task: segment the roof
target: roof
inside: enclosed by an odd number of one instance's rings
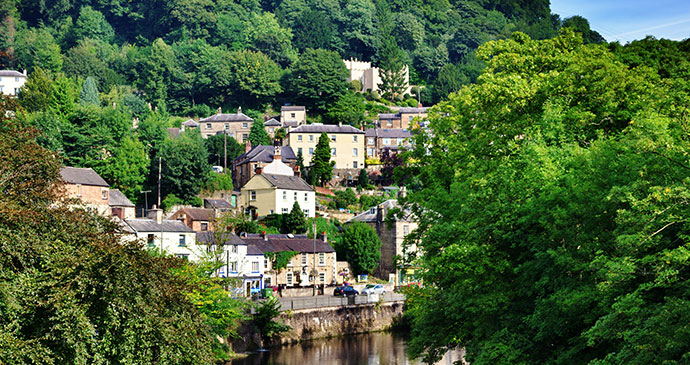
[[[300,122],[298,121],[294,121],[294,120],[292,121],[285,121],[284,124],[285,127],[296,127],[300,125]]]
[[[109,193],[109,205],[112,206],[116,206],[135,207],[135,206],[120,190],[116,189],[111,189]]]
[[[261,145],[254,147],[249,151],[241,155],[234,160],[240,163],[253,162],[271,162],[274,160],[274,156],[275,150],[274,146]],[[285,162],[289,162],[291,160],[296,160],[296,156],[291,146],[281,146],[281,161]]]
[[[231,209],[232,207],[230,203],[225,200],[221,199],[211,199],[205,198],[204,200],[203,198],[204,204],[204,206],[213,209]]]
[[[181,124],[187,127],[198,127],[199,125],[200,124],[192,119],[190,119],[186,121]]]
[[[277,120],[274,118],[272,118],[268,120],[263,124],[266,126],[281,126],[281,123]]]
[[[412,136],[412,134],[410,131],[402,129],[386,129],[370,128],[365,131],[367,137],[390,138],[408,138]]]
[[[179,137],[180,133],[180,128],[167,128],[168,134],[169,132],[169,137],[172,139]]]
[[[305,111],[305,107],[303,106],[281,106],[281,112],[284,111]]]
[[[371,207],[364,212],[352,218],[348,222],[356,221],[363,222],[377,222],[377,212],[378,206],[375,207]],[[400,207],[397,200],[393,199],[389,199],[378,205],[383,206],[384,212],[388,213],[387,212],[391,209]],[[397,221],[412,221],[411,216],[411,212],[406,209],[404,217],[398,217]]]
[[[263,252],[257,245],[253,244],[249,244],[248,246],[247,244],[247,255],[250,256],[256,256],[265,254]]]
[[[89,168],[62,167],[60,171],[61,176],[64,181],[68,183],[75,184],[89,185],[98,186],[109,187],[106,181],[99,176],[93,169]]]
[[[379,119],[399,119],[400,117],[400,115],[399,114],[385,113],[381,113],[377,115]]]
[[[135,231],[140,232],[193,232],[192,229],[185,225],[183,222],[175,220],[162,220],[162,224],[158,224],[154,219],[147,219],[140,218],[136,219],[128,219],[124,221]]]
[[[232,114],[227,114],[219,113],[208,117],[200,119],[199,122],[238,122],[253,121],[253,119],[242,113]]]
[[[294,235],[292,239],[288,235],[276,234],[268,234],[266,240],[260,234],[249,234],[240,238],[248,244],[248,249],[253,246],[263,253],[268,252],[294,251],[302,253],[321,252],[335,252],[332,246],[320,239],[313,240],[305,235]]]
[[[182,208],[177,212],[173,215],[176,216],[181,212],[185,214],[193,220],[200,221],[211,221],[215,218],[215,213],[213,209],[199,208]]]
[[[0,70],[0,76],[19,77],[27,78],[26,77],[28,76],[21,72],[13,70]]]
[[[307,191],[315,191],[306,181],[299,177],[295,176],[279,175],[268,174],[264,174],[260,176],[262,176],[271,184],[278,189],[290,190]]]
[[[403,114],[403,113],[407,114],[414,113],[427,113],[428,107],[401,107],[399,110],[399,114]]]
[[[303,125],[293,129],[290,133],[337,133],[360,134],[364,134],[364,132],[352,126],[348,125],[333,125],[313,124],[311,125]]]
[[[196,241],[198,244],[221,243],[225,245],[246,245],[246,243],[240,239],[237,235],[231,232],[216,232],[205,231],[201,232],[196,232]]]

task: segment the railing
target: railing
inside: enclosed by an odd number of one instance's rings
[[[343,296],[324,296],[302,297],[278,298],[281,304],[281,311],[327,307],[354,305],[382,302],[397,302],[405,300],[405,295],[398,293],[389,293],[391,292],[380,295],[374,295]]]

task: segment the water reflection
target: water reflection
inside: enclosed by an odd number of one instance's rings
[[[248,365],[271,364],[275,365],[288,364],[298,364],[302,365],[313,364],[354,365],[364,365],[423,364],[423,362],[410,360],[406,353],[406,345],[404,337],[389,333],[373,333],[313,341],[272,349],[266,352],[255,353],[246,358],[234,360],[229,364],[236,365]],[[445,364],[450,365],[462,358],[461,350],[455,350],[447,353],[438,364]]]

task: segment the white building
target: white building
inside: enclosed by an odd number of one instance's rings
[[[124,228],[135,235],[137,239],[143,239],[148,248],[156,249],[165,254],[173,255],[178,257],[192,261],[196,261],[205,254],[204,249],[196,245],[196,233],[181,221],[162,219],[162,210],[158,209],[151,209],[149,212],[149,218],[129,219],[124,220],[126,225]]]
[[[359,61],[355,59],[351,59],[349,60],[343,60],[349,72],[349,76],[347,80],[349,82],[353,80],[359,80],[362,85],[362,91],[366,92],[379,90],[379,86],[382,82],[378,67],[372,67],[370,62]],[[405,82],[405,93],[410,93],[411,88],[409,84],[409,68],[405,65],[405,74],[404,78]]]
[[[19,94],[20,89],[25,83],[27,79],[27,74],[25,69],[23,73],[18,71],[10,70],[0,70],[0,93],[7,95],[15,96]]]

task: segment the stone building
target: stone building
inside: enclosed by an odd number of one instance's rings
[[[364,167],[364,136],[365,132],[353,127],[349,125],[334,125],[312,124],[298,127],[292,130],[288,133],[288,144],[298,155],[301,150],[304,160],[304,165],[310,167],[315,148],[322,133],[326,133],[330,137],[331,160],[335,162],[335,169],[360,169]]]
[[[106,181],[99,176],[92,168],[61,167],[60,173],[67,194],[67,198],[78,198],[87,207],[93,209],[100,214],[106,216],[111,216],[109,186]]]
[[[409,139],[412,135],[410,131],[401,129],[386,129],[370,128],[365,131],[366,141],[366,156],[369,158],[380,158],[383,150],[386,149],[397,151],[410,146]]]
[[[296,165],[296,156],[293,150],[290,146],[256,146],[252,148],[248,142],[245,146],[246,152],[232,161],[232,170],[233,184],[237,190],[245,185],[255,174],[257,166],[262,167],[264,172],[274,174],[280,169],[284,170],[285,168],[276,164],[270,165],[277,160],[283,161],[281,165],[286,165],[291,171],[282,172],[285,174],[293,175],[293,171]]]
[[[378,127],[385,129],[404,129],[408,130],[415,126],[413,122],[415,118],[419,118],[422,120],[426,119],[428,115],[428,107],[423,107],[400,107],[398,113],[384,113],[378,114]]]
[[[131,219],[136,217],[135,205],[118,189],[110,189],[109,204],[111,211],[112,215],[124,220],[127,219]]]
[[[182,208],[173,214],[169,219],[180,221],[191,229],[196,232],[209,231],[215,230],[213,226],[216,216],[214,209],[198,208]]]
[[[349,73],[347,80],[349,82],[353,80],[357,80],[361,82],[362,86],[362,91],[364,92],[379,91],[379,86],[382,82],[378,67],[371,67],[371,62],[360,61],[355,59],[351,59],[349,60],[343,60]],[[409,68],[405,65],[404,76],[404,80],[405,90],[402,94],[409,94],[411,89],[409,82]]]
[[[283,127],[289,130],[297,127],[306,124],[306,110],[304,106],[282,106],[281,109],[280,120]]]
[[[207,138],[212,135],[221,134],[225,133],[233,138],[240,143],[244,143],[248,138],[253,121],[253,119],[242,113],[239,107],[237,114],[223,114],[220,107],[218,110],[216,114],[199,120],[198,124],[203,138]]]

